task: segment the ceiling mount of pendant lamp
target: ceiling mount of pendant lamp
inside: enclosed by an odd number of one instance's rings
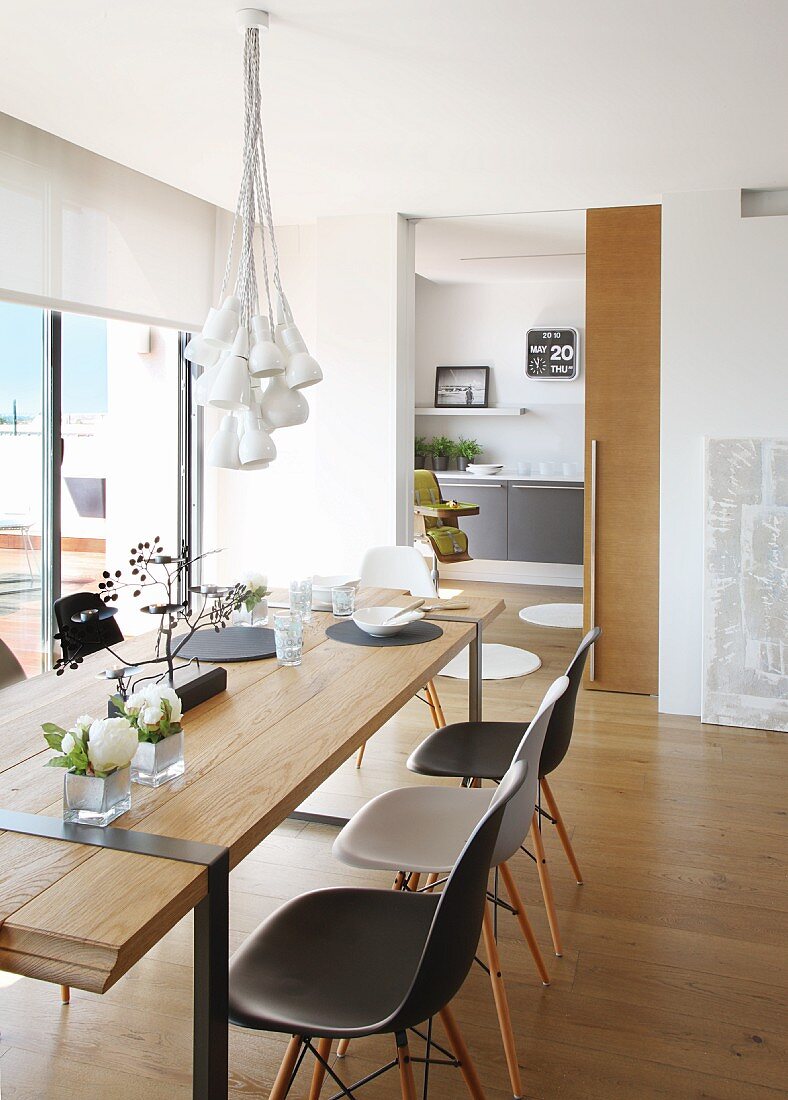
[[[241,180],[223,279],[215,307],[210,310],[201,333],[193,335],[184,350],[185,359],[204,369],[195,386],[196,402],[243,415],[243,429],[239,445],[237,421],[233,415],[226,416],[206,453],[208,464],[230,469],[262,469],[277,456],[269,431],[306,422],[310,408],[299,391],[322,380],[321,367],[310,354],[292,315],[282,284],[273,215],[271,207],[262,120],[260,85],[260,32],[268,29],[269,17],[263,7],[247,4],[236,12],[237,23],[244,36],[244,136]],[[270,378],[259,404],[251,388],[252,378]],[[259,250],[263,299],[261,308],[256,245]]]

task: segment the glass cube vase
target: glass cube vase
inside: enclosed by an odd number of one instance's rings
[[[130,785],[131,773],[129,765],[103,778],[66,772],[64,776],[63,817],[64,821],[105,827],[130,809],[131,803]]]
[[[132,780],[138,784],[153,787],[158,787],[176,778],[184,773],[185,765],[183,753],[184,735],[182,731],[171,735],[154,744],[149,742],[141,742],[131,763]]]
[[[237,626],[258,627],[263,627],[267,625],[269,616],[269,609],[267,599],[262,599],[250,612],[244,605],[233,613],[231,619],[233,625]]]

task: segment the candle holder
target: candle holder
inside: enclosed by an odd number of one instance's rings
[[[131,665],[120,664],[101,673],[102,678],[116,681],[117,690],[114,694],[123,700],[144,681],[155,680],[166,683],[179,694],[184,712],[226,689],[227,677],[225,669],[215,666],[203,671],[197,659],[179,659],[179,653],[198,630],[210,627],[217,632],[225,628],[248,594],[243,584],[229,586],[207,585],[190,586],[188,592],[201,599],[196,610],[192,608],[190,598],[178,599],[191,567],[208,554],[191,557],[186,542],[182,543],[180,555],[167,554],[157,536],[152,542],[141,542],[131,549],[128,570],[104,571],[97,588],[105,607],[80,612],[72,618],[75,624],[96,623],[115,616],[120,592],[131,589],[134,598],[157,596],[159,598],[141,605],[140,611],[159,620],[154,657]],[[82,663],[82,656],[78,653],[69,662],[61,658],[54,666],[59,672]],[[184,624],[187,629],[174,640],[175,629]],[[111,715],[117,713],[111,700],[107,711]],[[122,662],[122,657],[112,649],[112,654]]]

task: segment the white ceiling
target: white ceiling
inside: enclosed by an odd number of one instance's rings
[[[439,283],[491,283],[583,278],[585,273],[585,211],[553,211],[539,213],[429,219],[418,221],[415,240],[415,269],[419,275]]]
[[[275,212],[279,222],[307,220],[319,215],[391,211],[427,215],[554,209],[656,201],[664,191],[788,184],[788,1],[780,0],[430,0],[270,0],[271,28],[265,47],[264,93]],[[239,159],[241,42],[234,25],[235,0],[4,0],[0,6],[0,110],[221,205],[234,205]]]

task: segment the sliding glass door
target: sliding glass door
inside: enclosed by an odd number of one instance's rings
[[[43,584],[47,564],[41,560],[46,547],[44,454],[45,426],[45,365],[47,344],[45,328],[46,314],[41,308],[0,302],[0,638],[16,657],[28,676],[41,672],[47,663],[42,610],[44,605]]]
[[[52,606],[58,595],[96,589],[104,571],[126,567],[131,548],[158,535],[169,552],[178,553],[182,530],[189,538],[189,495],[184,488],[190,475],[190,388],[178,331],[83,315],[60,313],[0,302],[0,636],[30,676],[52,666]],[[138,612],[137,602],[124,594],[119,601],[118,623],[127,637],[151,629],[150,619]]]

